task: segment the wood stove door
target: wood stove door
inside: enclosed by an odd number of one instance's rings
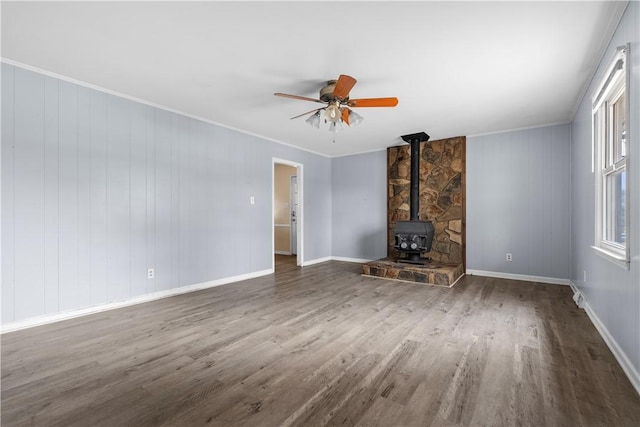
[[[297,176],[291,176],[290,179],[290,223],[290,235],[291,241],[290,246],[292,255],[297,255],[297,238],[298,232],[297,228],[298,224],[298,191]]]

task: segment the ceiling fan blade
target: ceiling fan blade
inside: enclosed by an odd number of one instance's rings
[[[313,113],[320,110],[324,109],[324,107],[322,108],[320,108],[309,111],[293,117],[291,117],[291,120],[301,117],[308,114]]]
[[[355,99],[350,99],[347,103],[349,107],[395,107],[398,103],[398,99],[394,97],[387,98],[377,98]]]
[[[315,102],[325,104],[325,102],[318,99],[311,98],[295,95],[280,93],[274,93],[275,96],[283,97],[288,98],[300,100]]]
[[[335,85],[333,93],[334,97],[342,99],[346,99],[348,96],[350,91],[353,87],[356,84],[357,80],[350,76],[346,75],[340,75]]]
[[[347,108],[343,108],[342,111],[342,121],[348,125],[350,125],[349,120],[349,116],[350,110]]]

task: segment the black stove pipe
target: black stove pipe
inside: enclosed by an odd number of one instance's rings
[[[420,177],[420,143],[428,141],[430,136],[423,132],[401,136],[404,141],[410,143],[411,158],[410,161],[410,220],[415,221],[419,220],[419,210],[420,200],[419,195]]]
[[[411,155],[410,164],[410,217],[409,221],[396,221],[395,232],[396,243],[394,247],[402,252],[405,252],[407,257],[403,259],[398,259],[398,262],[402,262],[416,264],[424,264],[424,260],[421,257],[421,253],[430,251],[434,231],[433,224],[429,221],[420,221],[419,216],[420,196],[419,192],[420,184],[420,143],[428,141],[430,137],[424,132],[400,136],[404,141],[410,144],[410,151]]]
[[[410,171],[410,221],[419,220],[419,188],[420,184],[419,180],[420,170],[420,163],[419,159],[420,153],[420,141],[417,139],[412,139],[410,143],[411,158]]]

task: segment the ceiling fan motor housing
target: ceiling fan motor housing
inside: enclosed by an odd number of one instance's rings
[[[334,93],[335,86],[337,82],[337,80],[329,80],[326,86],[320,90],[320,100],[330,103],[330,102],[335,100]],[[348,100],[348,96],[345,100],[342,101],[344,101]]]

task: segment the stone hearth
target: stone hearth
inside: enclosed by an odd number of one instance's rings
[[[464,274],[464,268],[462,264],[457,264],[445,263],[437,261],[430,261],[425,265],[419,265],[399,263],[393,258],[387,258],[369,262],[363,265],[363,275],[382,278],[436,285],[450,287]]]

